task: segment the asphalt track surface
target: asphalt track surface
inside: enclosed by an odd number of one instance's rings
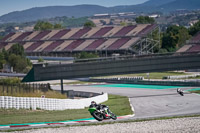
[[[135,116],[127,119],[135,119],[152,118],[161,117],[176,116],[185,115],[200,114],[200,95],[196,94],[187,93],[186,92],[184,96],[180,96],[176,91],[177,87],[153,86],[144,86],[114,85],[64,85],[64,90],[86,91],[87,92],[100,92],[98,93],[106,92],[110,94],[113,94],[125,96],[129,97],[130,101],[130,104],[133,106],[134,110]],[[17,129],[32,128],[34,127],[16,127],[11,129]],[[54,85],[56,86],[51,86],[55,90],[60,90],[60,86]],[[191,88],[190,88],[182,87],[182,91],[183,90],[193,89]],[[57,124],[54,126],[60,126],[64,126],[62,125]],[[46,125],[42,126],[38,126],[41,127],[46,127],[48,126]],[[49,124],[48,127],[53,126],[55,125],[50,125]],[[74,123],[71,124],[74,125]]]
[[[87,92],[106,92],[110,94],[114,94],[119,95],[128,96],[132,105],[134,108],[135,116],[131,119],[150,118],[161,117],[176,116],[185,115],[200,114],[200,95],[196,94],[188,93],[186,92],[184,96],[180,96],[176,91],[177,87],[164,87],[164,89],[153,89],[153,86],[149,88],[145,88],[145,89],[140,87],[136,88],[127,87],[120,86],[122,87],[115,87],[109,86],[105,87],[102,85],[93,86],[95,85],[90,86],[86,86],[82,85],[78,86],[70,85],[64,85],[64,90],[86,91]],[[60,90],[60,86],[52,86],[54,90]],[[182,87],[182,90],[187,90],[192,88],[185,87]]]

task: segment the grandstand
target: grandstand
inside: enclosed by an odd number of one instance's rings
[[[188,41],[187,42],[184,46],[180,48],[177,52],[200,52],[200,32],[199,32]]]
[[[4,48],[8,49],[14,44],[18,43],[24,46],[25,52],[29,55],[33,55],[37,54],[41,55],[49,53],[61,54],[65,53],[66,54],[71,54],[83,51],[96,52],[104,52],[112,54],[113,52],[117,52],[121,53],[129,51],[129,52],[142,53],[149,53],[148,49],[152,49],[158,41],[151,42],[152,39],[148,39],[148,34],[153,32],[158,26],[155,24],[137,24],[139,25],[123,26],[97,27],[91,28],[82,28],[66,29],[58,30],[36,31],[20,33],[20,32],[15,33],[11,33],[5,36],[0,42],[0,49]],[[143,42],[148,43],[148,48],[144,51],[141,52],[140,50],[144,50],[139,47],[145,43]],[[132,46],[138,45],[137,50]]]

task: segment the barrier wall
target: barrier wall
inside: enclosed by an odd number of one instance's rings
[[[109,94],[105,93],[104,94],[89,98],[77,99],[61,99],[43,98],[25,97],[18,97],[4,96],[0,96],[0,108],[6,108],[4,109],[12,108],[21,109],[19,108],[27,109],[31,109],[35,110],[37,109],[52,110],[56,110],[75,109],[84,109],[84,108],[89,106],[91,102],[92,101],[96,101],[97,103],[101,103],[107,101],[108,99],[108,95]]]
[[[174,86],[189,86],[193,87],[191,86],[195,87],[200,86],[200,84],[199,80],[193,80],[193,83],[192,80],[187,80],[189,81],[184,80],[180,81],[153,81],[149,80],[151,81],[144,80],[146,81],[142,80],[119,80],[109,79],[111,80],[105,79],[91,79],[88,81],[95,82],[105,82],[109,83],[124,84],[136,84],[151,85],[159,85]]]

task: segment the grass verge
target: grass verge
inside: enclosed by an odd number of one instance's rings
[[[200,90],[196,90],[192,91],[190,91],[188,92],[200,94]]]
[[[84,109],[76,109],[59,111],[55,111],[37,110],[31,110],[19,109],[21,110],[13,109],[0,109],[0,125],[13,124],[29,123],[46,122],[64,121],[71,120],[85,118],[89,118],[93,117],[89,114],[88,109],[88,108]],[[112,112],[119,116],[124,115],[132,114],[131,108],[127,97],[123,96],[111,95],[109,95],[109,100],[102,104],[105,104],[109,106]]]
[[[149,73],[149,77],[147,77],[147,73],[133,74],[120,75],[110,76],[105,76],[108,77],[132,77],[141,76],[145,78],[145,79],[149,79],[147,78],[152,79],[161,79],[166,76],[172,76],[185,75],[189,75],[189,74],[182,72],[174,72],[171,71],[167,72],[157,72]]]

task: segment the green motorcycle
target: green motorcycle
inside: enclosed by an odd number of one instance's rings
[[[111,119],[116,120],[117,118],[117,116],[113,113],[111,112],[107,106],[100,109],[99,108],[90,106],[88,110],[90,113],[96,120],[101,121],[105,119]]]

